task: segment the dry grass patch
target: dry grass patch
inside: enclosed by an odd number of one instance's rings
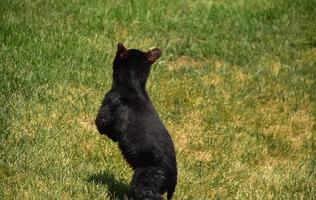
[[[281,157],[272,157],[268,155],[264,157],[258,165],[259,168],[266,169],[270,169],[268,170],[279,168],[277,167],[282,167],[290,169],[289,167],[291,167],[292,170],[297,167],[299,166],[298,162],[288,159]],[[264,171],[263,169],[262,171]]]
[[[190,145],[204,146],[203,141],[203,136],[204,127],[202,114],[198,111],[189,112],[189,113],[183,117],[179,124],[175,125],[175,126],[167,122],[167,126],[169,130],[175,138],[175,143],[176,149],[184,155],[192,159],[200,161],[209,161],[211,158],[212,153],[206,149],[204,150],[195,150],[190,147]]]
[[[282,66],[282,65],[279,58],[275,58],[275,59],[270,60],[268,63],[269,68],[272,73],[273,74],[277,76],[278,75],[280,70]]]
[[[266,125],[263,129],[263,133],[267,135],[275,135],[285,139],[291,143],[294,148],[298,148],[306,141],[312,137],[313,133],[313,128],[315,125],[315,119],[311,113],[312,110],[310,105],[301,106],[296,112],[291,111],[292,109],[291,105],[285,102],[279,101],[271,101],[266,104],[260,108],[260,112],[263,116],[263,121],[264,119]]]
[[[116,41],[124,41],[123,37],[124,38],[128,38],[129,34],[129,31],[127,27],[126,26],[116,25],[114,29],[115,29],[116,37]]]
[[[79,143],[81,149],[83,153],[87,153],[91,154],[97,150],[98,150],[98,149],[95,138],[91,138],[93,139],[86,139],[81,141],[80,144]],[[103,148],[102,150],[107,152],[103,152],[104,154],[108,154],[110,152],[106,151],[109,149],[107,148]]]
[[[281,68],[282,70],[283,65],[280,58],[276,56],[269,55],[261,58],[261,62],[259,63],[262,63],[263,67],[268,70],[268,72],[275,76],[278,76],[280,72]]]
[[[211,151],[191,151],[189,155],[189,157],[195,160],[202,161],[210,161],[212,156]]]
[[[231,66],[233,65],[229,63],[224,60],[220,59],[216,59],[211,62],[216,69],[217,69],[221,68],[225,66]]]
[[[234,88],[238,88],[238,90],[242,87],[244,87],[247,82],[252,79],[252,75],[246,71],[243,67],[218,59],[213,59],[215,60],[208,60],[206,63],[211,66],[215,70],[212,72],[210,72],[204,75],[201,79],[202,79],[202,83],[206,86],[219,86],[219,87],[224,94],[228,92],[223,90],[224,84],[227,84],[227,79],[235,81],[234,82]],[[222,73],[223,67],[226,72],[228,73],[226,75]]]
[[[281,62],[278,60],[273,60],[270,65],[270,70],[271,70],[273,74],[277,76],[278,75],[280,70],[282,66]]]
[[[255,197],[261,199],[276,199],[275,194],[271,193],[271,190],[281,191],[286,183],[287,181],[291,180],[290,174],[296,171],[300,171],[300,165],[296,162],[280,158],[275,158],[267,156],[263,161],[249,172],[247,178],[242,182],[238,188],[237,195],[239,199],[244,198],[253,198]],[[256,191],[256,193],[249,193],[249,191]],[[284,173],[285,169],[288,173]]]
[[[96,132],[96,127],[94,123],[94,120],[86,117],[83,117],[79,118],[79,123],[83,128],[87,130]]]
[[[222,79],[223,78],[219,75],[215,73],[210,73],[206,75],[201,78],[202,82],[205,86],[218,86],[220,83],[221,85]]]
[[[316,63],[316,48],[312,48],[303,53],[300,59],[296,61],[299,65],[299,66],[303,68],[306,66],[304,65],[310,64],[312,65]]]
[[[167,63],[168,69],[172,71],[173,70],[177,70],[184,67],[201,68],[206,63],[203,61],[199,61],[191,57],[187,56],[180,56],[173,60],[172,60]]]
[[[260,191],[261,195],[269,195],[271,188],[273,188],[277,190],[281,190],[286,182],[291,179],[290,174],[297,172],[302,173],[302,170],[298,161],[295,161],[282,158],[277,158],[268,156],[260,162],[249,174],[249,175],[244,183],[240,188],[242,190],[248,188],[252,188],[253,185],[256,185],[256,189]],[[288,173],[284,173],[285,169]],[[271,195],[271,199],[273,199]]]
[[[195,112],[190,112],[181,119],[180,123],[175,125],[171,124],[171,122],[167,122],[167,126],[169,131],[174,135],[176,143],[176,147],[180,152],[189,150],[188,147],[189,143],[202,143],[202,137],[203,127],[202,114],[198,111],[193,111]]]
[[[243,87],[244,83],[245,83],[253,78],[252,77],[249,73],[247,73],[243,70],[240,68],[235,68],[235,70],[233,70],[233,76],[236,81],[237,82],[241,84]]]

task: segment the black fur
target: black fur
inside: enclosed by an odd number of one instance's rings
[[[146,52],[134,49],[128,50],[119,42],[115,59],[113,65],[113,81],[111,90],[106,94],[96,118],[96,126],[101,134],[105,134],[112,140],[118,143],[124,157],[135,172],[132,179],[128,195],[129,199],[138,200],[162,200],[166,191],[168,199],[171,199],[177,182],[177,170],[174,146],[170,136],[167,130],[164,126],[154,108],[145,89],[151,66],[161,55],[161,51],[157,48]]]

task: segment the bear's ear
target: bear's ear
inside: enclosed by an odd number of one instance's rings
[[[147,59],[150,64],[154,64],[152,63],[156,62],[157,58],[158,60],[160,56],[161,56],[162,52],[160,49],[156,48],[155,48],[151,50],[150,50],[147,52],[146,53]]]
[[[127,55],[127,50],[122,43],[118,43],[117,46],[117,51],[116,55],[120,57],[118,58],[124,59]]]

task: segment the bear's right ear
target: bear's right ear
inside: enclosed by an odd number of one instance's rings
[[[162,52],[159,48],[155,48],[151,50],[150,50],[147,52],[146,53],[147,59],[150,64],[151,64],[155,63],[158,58],[159,60],[160,55],[161,57]]]
[[[117,46],[117,53],[116,54],[119,58],[124,59],[127,55],[127,50],[122,43],[118,43]]]

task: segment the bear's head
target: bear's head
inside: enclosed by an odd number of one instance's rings
[[[151,66],[161,55],[161,50],[157,48],[152,49],[146,52],[141,51],[136,49],[126,49],[122,43],[118,43],[116,55],[113,64],[113,82],[116,84],[124,83],[138,85],[140,84],[144,88],[148,78]]]

